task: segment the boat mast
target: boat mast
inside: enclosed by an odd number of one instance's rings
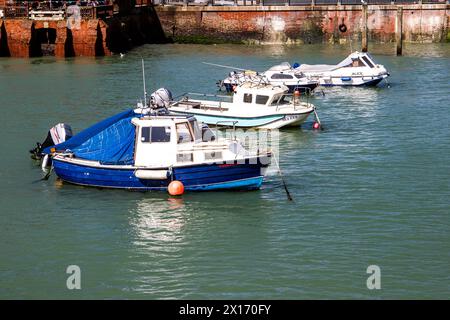
[[[143,82],[144,98],[144,106],[147,106],[147,95],[146,88],[145,75],[145,71],[144,60],[142,57],[142,72]]]

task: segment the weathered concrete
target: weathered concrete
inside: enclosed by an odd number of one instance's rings
[[[368,52],[368,7],[367,5],[363,5],[362,8],[362,28],[361,39],[362,37],[361,45],[362,49],[360,50],[363,52]]]
[[[403,11],[402,7],[399,7],[397,10],[396,23],[396,54],[398,55],[402,55],[402,33],[403,25],[402,27],[403,17]]]
[[[226,41],[235,42],[270,44],[290,43],[345,42],[351,39],[360,41],[363,28],[362,6],[358,5],[352,6],[274,6],[220,7],[208,6],[204,7],[184,6],[157,6],[156,11],[166,35],[176,41],[188,38],[195,41],[195,37],[208,38],[218,42]],[[446,4],[434,5],[403,5],[403,40],[409,42],[439,42],[448,40],[450,6]],[[395,42],[395,23],[398,5],[369,5],[367,25],[368,31],[368,40],[378,42]],[[345,24],[347,29],[344,33],[338,29],[340,24]]]

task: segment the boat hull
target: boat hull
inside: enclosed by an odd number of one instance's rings
[[[246,163],[215,164],[207,164],[172,168],[172,175],[168,175],[167,179],[140,179],[135,176],[136,168],[132,167],[128,168],[110,168],[113,166],[91,166],[83,165],[64,160],[57,159],[53,159],[53,165],[56,175],[61,179],[66,182],[78,185],[105,188],[112,188],[144,191],[155,190],[165,191],[172,180],[181,181],[187,191],[235,190],[250,190],[259,189],[263,181],[263,177],[262,170],[269,165],[260,161],[262,157],[250,164],[247,158]]]
[[[235,127],[240,128],[274,129],[279,129],[283,127],[287,127],[300,126],[314,110],[303,113],[289,114],[278,114],[258,117],[248,118],[227,116],[210,114],[204,114],[193,112],[184,112],[171,109],[169,110],[175,114],[190,115],[194,116],[199,121],[210,125],[228,127],[234,126],[230,123],[236,121]]]
[[[382,77],[369,80],[363,80],[362,78],[348,77],[350,79],[342,79],[347,77],[336,77],[337,78],[333,78],[332,77],[330,81],[328,81],[323,78],[320,79],[320,85],[323,86],[377,86],[384,78]]]

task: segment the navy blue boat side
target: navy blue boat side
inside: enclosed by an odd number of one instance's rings
[[[242,190],[259,189],[263,181],[263,177],[261,174],[261,167],[265,165],[258,163],[252,164],[248,163],[238,164],[222,164],[200,165],[189,167],[185,167],[173,168],[173,179],[178,180],[182,182],[186,190],[198,191],[203,190],[237,189]],[[122,188],[140,190],[166,190],[172,178],[168,176],[167,179],[154,180],[137,178],[134,174],[135,168],[125,169],[115,169],[85,166],[66,162],[55,159],[53,164],[56,174],[63,180],[70,183],[88,186],[111,188]]]

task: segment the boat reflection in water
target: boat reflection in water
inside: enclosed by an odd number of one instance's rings
[[[145,198],[137,202],[137,206],[130,216],[130,223],[136,235],[135,245],[149,247],[149,241],[155,241],[155,244],[159,242],[168,243],[175,243],[181,240],[181,232],[184,225],[186,217],[184,215],[185,204],[183,198],[169,198]]]

